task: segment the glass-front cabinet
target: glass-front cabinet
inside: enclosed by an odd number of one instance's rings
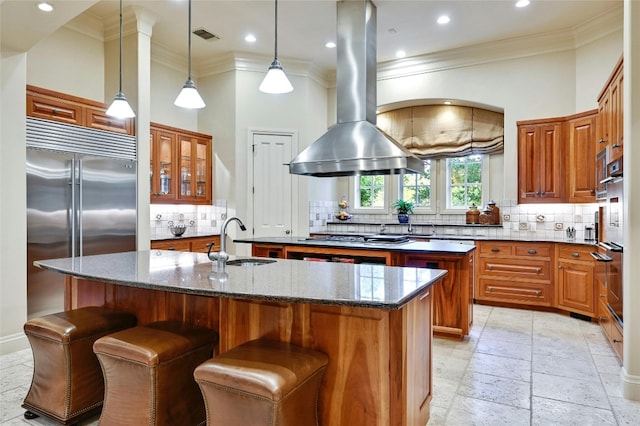
[[[173,176],[174,174],[176,147],[176,134],[159,129],[151,129],[150,160],[151,158],[150,171],[150,182],[151,200],[158,202],[169,202],[175,199],[176,194]]]
[[[180,135],[179,146],[180,154],[179,158],[180,186],[178,194],[179,199],[198,204],[203,200],[211,200],[211,172],[210,168],[211,160],[210,140],[200,138],[187,135]]]
[[[150,169],[151,189],[151,203],[206,204],[210,204],[212,199],[212,140],[211,136],[152,123],[151,128],[151,142],[150,151],[151,165]]]

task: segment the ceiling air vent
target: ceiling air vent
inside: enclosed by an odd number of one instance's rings
[[[218,40],[221,38],[203,28],[198,28],[193,31],[193,34],[198,36],[205,40],[212,40],[210,39]]]

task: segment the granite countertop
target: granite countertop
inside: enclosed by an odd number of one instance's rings
[[[88,279],[119,285],[188,294],[256,300],[375,308],[382,309],[399,309],[447,274],[445,270],[405,267],[388,267],[383,265],[318,262],[278,259],[271,263],[258,266],[227,266],[219,272],[215,263],[209,260],[207,254],[159,250],[140,251],[37,261],[33,265],[83,279]],[[239,259],[231,255],[230,260]]]
[[[236,243],[254,243],[273,244],[293,246],[327,247],[390,251],[430,253],[465,254],[476,249],[473,244],[464,244],[438,241],[422,242],[411,241],[402,243],[374,242],[332,241],[321,240],[305,237],[258,237],[260,238],[238,239],[233,240]]]

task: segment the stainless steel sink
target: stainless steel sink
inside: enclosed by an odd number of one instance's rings
[[[226,262],[227,265],[238,266],[258,266],[273,263],[277,261],[272,259],[254,258],[246,258],[244,259],[239,259],[231,260]]]

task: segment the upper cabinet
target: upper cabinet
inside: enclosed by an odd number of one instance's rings
[[[208,135],[151,123],[151,142],[150,151],[151,165],[150,169],[151,189],[151,203],[196,204],[210,204],[212,199],[212,137]]]
[[[606,148],[609,150],[608,160],[611,161],[623,156],[623,61],[622,56],[617,63],[610,77],[607,81],[598,98],[598,143],[599,145],[598,152]]]
[[[596,152],[596,126],[598,109],[571,116],[540,120],[518,121],[518,203],[558,203],[562,202],[583,203],[595,202],[596,182],[595,160]]]
[[[543,203],[562,202],[563,196],[562,190],[563,176],[563,148],[562,143],[563,119],[552,119],[548,120],[534,120],[518,122],[518,203]]]
[[[106,115],[107,105],[102,103],[38,87],[27,85],[26,112],[27,116],[45,119],[75,125],[130,135],[135,135],[134,119],[118,119]]]
[[[593,110],[585,113],[573,116],[567,118],[567,135],[568,139],[567,162],[566,172],[567,176],[566,181],[568,186],[567,191],[567,201],[572,203],[595,202],[596,184],[596,148],[597,150],[596,132],[597,110]]]

